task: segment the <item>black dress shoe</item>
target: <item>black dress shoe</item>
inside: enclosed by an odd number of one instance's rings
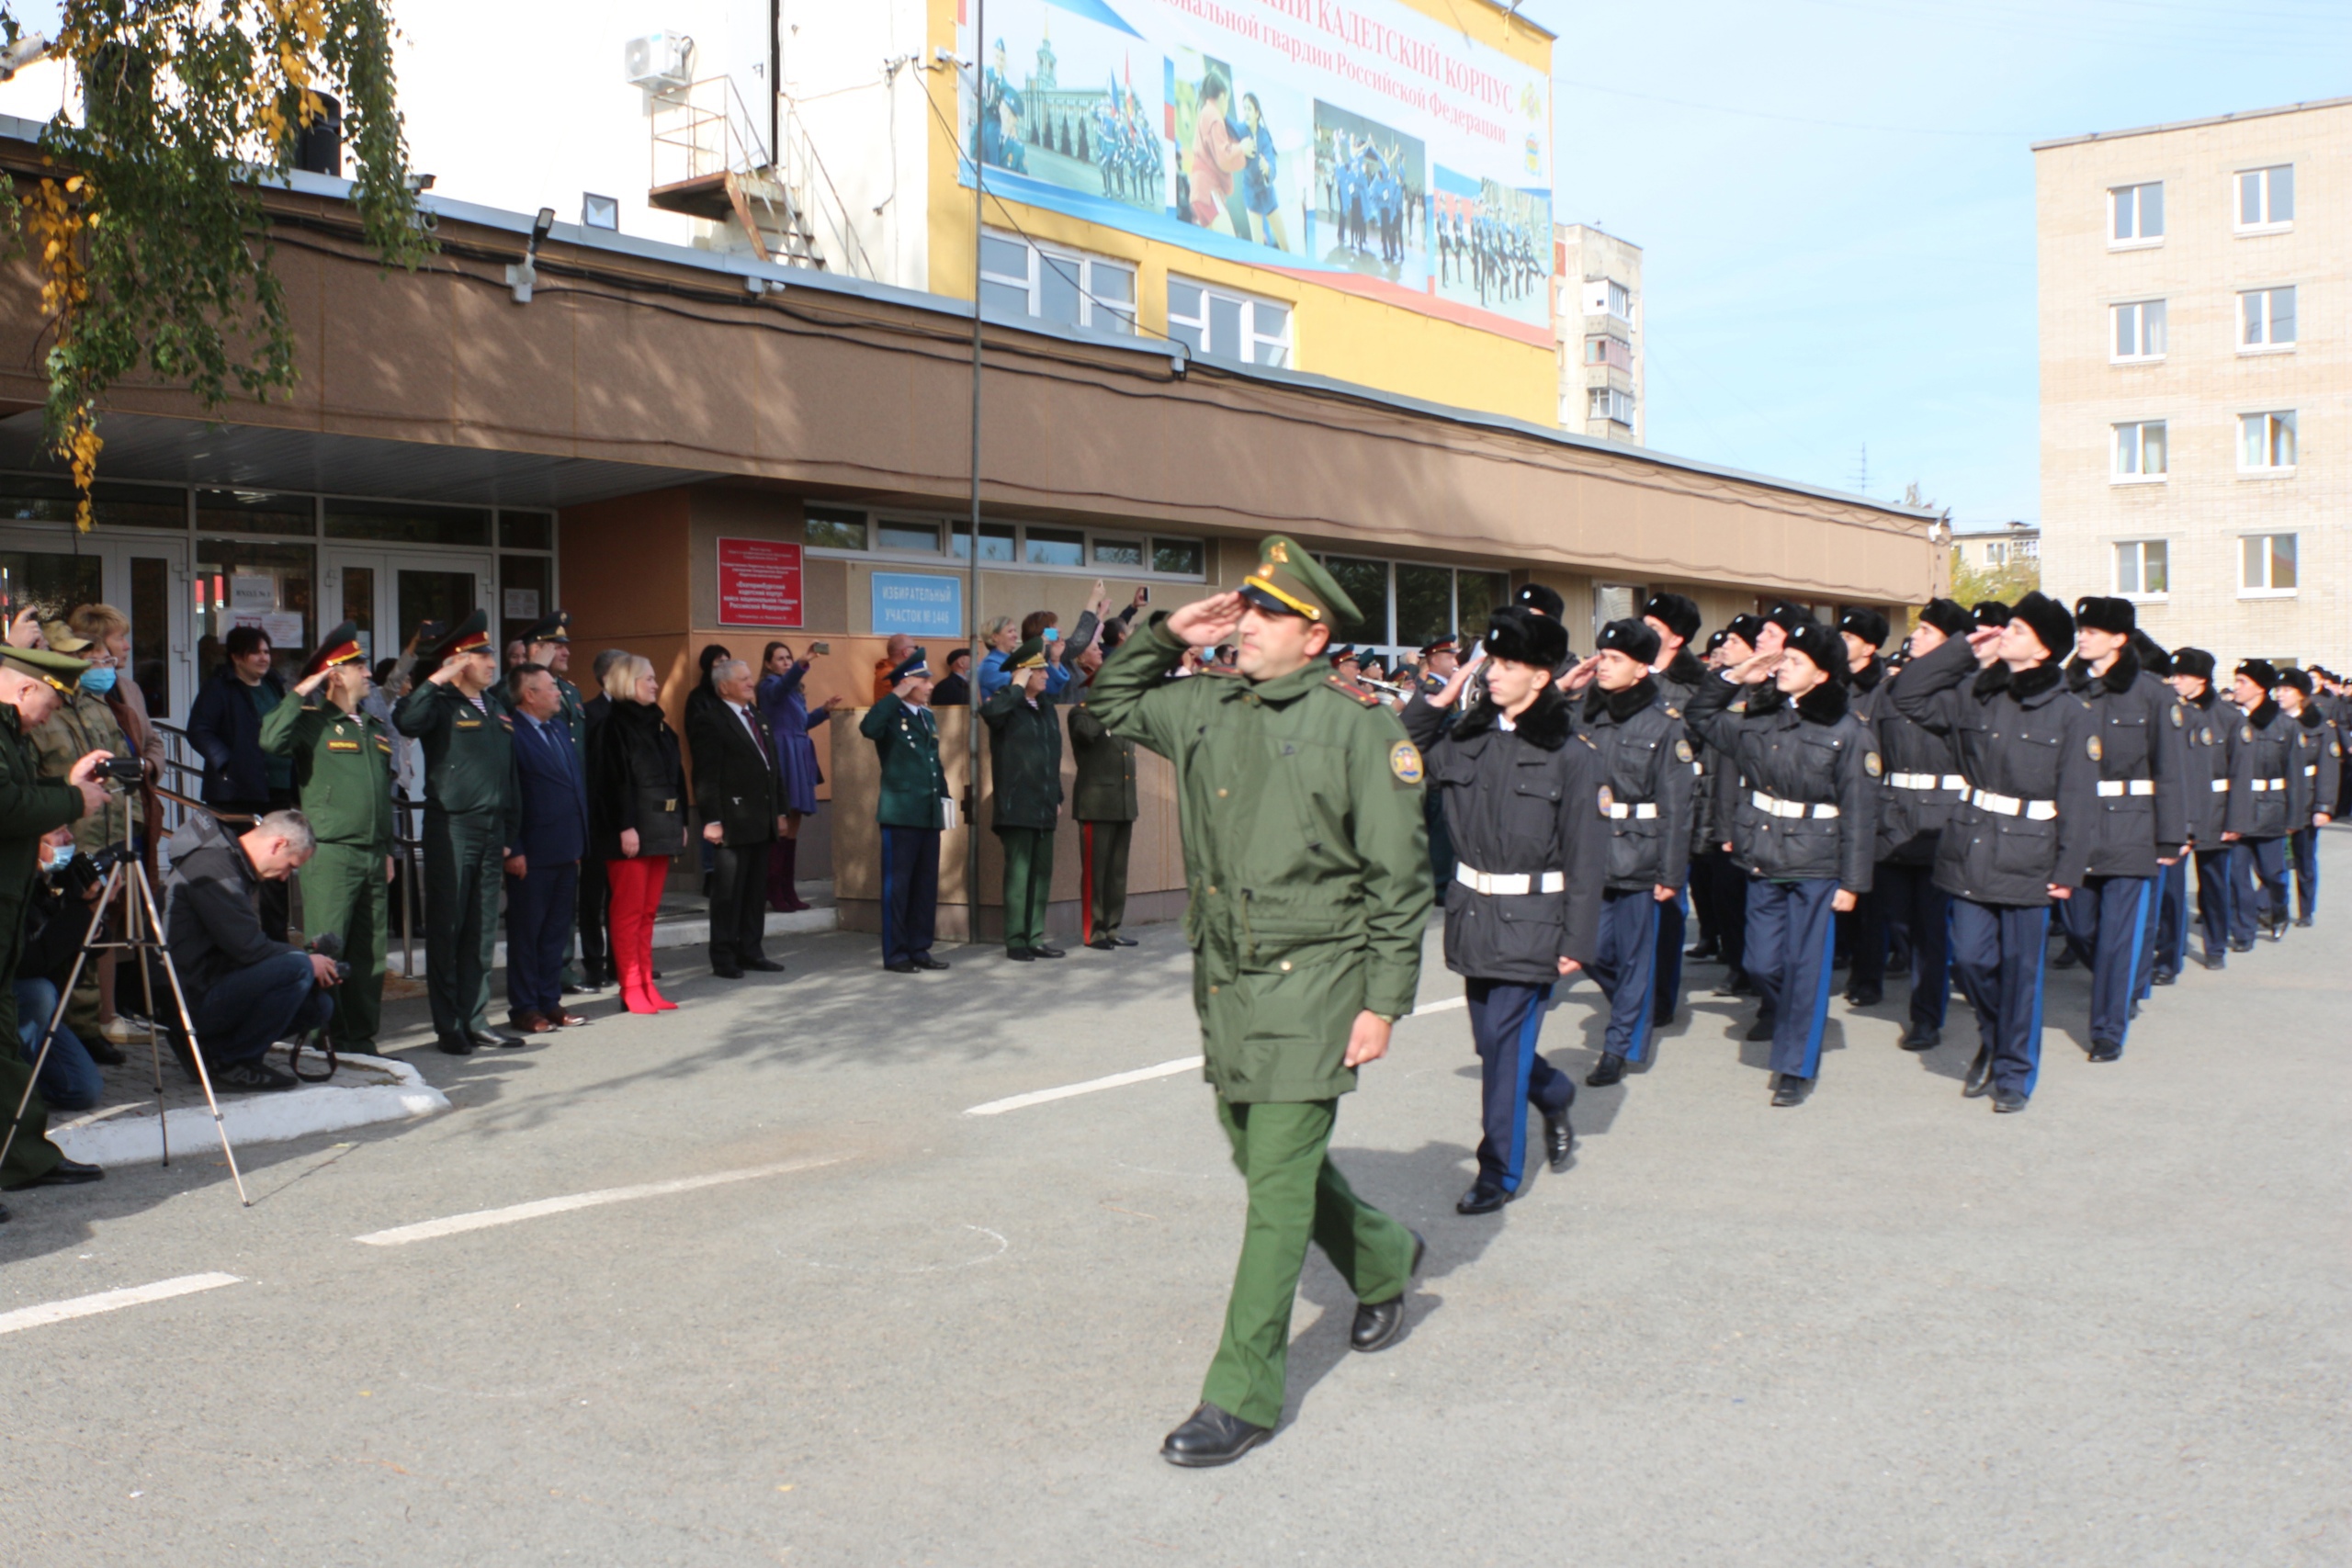
[[[1718,955],[1718,948],[1715,943],[1703,942],[1685,950],[1684,956],[1687,960],[1704,962],[1715,960]]]
[[[1351,1351],[1372,1354],[1388,1347],[1400,1336],[1406,1320],[1406,1302],[1425,1254],[1425,1241],[1418,1232],[1413,1232],[1414,1247],[1406,1287],[1393,1299],[1375,1304],[1359,1304],[1354,1314],[1350,1336]]]
[[[748,971],[764,973],[784,973],[786,966],[778,963],[761,957],[742,961],[741,967]]]
[[[1940,1043],[1940,1029],[1915,1021],[1908,1027],[1900,1043],[1902,1049],[1912,1052],[1922,1052],[1935,1048]]]
[[[1883,998],[1883,989],[1876,987],[1851,987],[1844,994],[1844,999],[1849,1006],[1865,1008],[1880,1005]]]
[[[1654,1013],[1652,1021],[1653,1030],[1664,1030],[1671,1027],[1677,1019],[1675,1013],[1669,1010]]]
[[[99,1033],[93,1032],[92,1037],[82,1042],[86,1052],[93,1061],[102,1066],[118,1066],[127,1065],[129,1057]]]
[[[2226,953],[2216,953],[2205,956],[2199,961],[2209,973],[2226,969]]]
[[[730,964],[723,965],[714,964],[712,974],[714,977],[729,979],[741,979],[744,977],[744,969]]]
[[[1017,962],[1032,962],[1037,957],[1036,951],[1024,946],[1020,947],[1007,947],[1006,957],[1010,960]]]
[[[1469,1189],[1455,1204],[1456,1213],[1464,1215],[1482,1215],[1498,1212],[1511,1198],[1501,1190],[1482,1180]]]
[[[1125,948],[1137,947],[1140,943],[1135,939],[1130,939],[1114,934],[1113,939],[1115,945]]]
[[[1607,1087],[1620,1082],[1624,1075],[1626,1065],[1625,1058],[1613,1053],[1605,1053],[1585,1080],[1588,1087]]]
[[[1039,945],[1030,950],[1035,958],[1046,959],[1057,959],[1067,955],[1065,951],[1049,945]]]
[[[1248,1423],[1211,1404],[1204,1403],[1178,1427],[1166,1436],[1160,1454],[1170,1463],[1189,1468],[1208,1468],[1230,1463],[1270,1438],[1272,1429]]]
[[[1775,1108],[1795,1107],[1804,1103],[1812,1087],[1812,1080],[1781,1074],[1770,1102]]]
[[[472,1054],[476,1047],[471,1038],[444,1035],[436,1038],[435,1046],[443,1053],[454,1055],[465,1055]]]
[[[10,1184],[9,1190],[18,1190],[29,1188],[86,1184],[103,1179],[105,1173],[101,1167],[62,1158],[58,1164],[40,1176],[30,1180]]]
[[[2152,979],[2154,986],[2170,986],[2177,983],[2178,973],[2176,969],[2160,967],[2153,971]]]
[[[911,959],[911,965],[914,969],[923,971],[945,971],[951,968],[949,962],[939,960],[928,953],[923,953]]]
[[[1115,951],[1119,944],[1115,938],[1106,935],[1100,935],[1087,940],[1085,945],[1091,949],[1106,951]]]
[[[1554,1172],[1565,1172],[1568,1167],[1573,1140],[1573,1134],[1567,1108],[1563,1108],[1560,1111],[1544,1116],[1544,1137],[1550,1168]]]
[[[2080,962],[2071,944],[2062,945],[2056,955],[2050,962],[2049,967],[2055,970],[2066,970],[2079,967]]]
[[[2234,937],[2228,940],[2228,951],[2235,953],[2245,953],[2253,951],[2254,943],[2252,939],[2239,939]]]
[[[1744,1037],[1748,1042],[1770,1041],[1775,1033],[1776,1021],[1770,1013],[1758,1016],[1750,1025]]]
[[[474,1044],[480,1047],[519,1048],[526,1043],[526,1038],[519,1036],[490,1031],[476,1033],[471,1036]]]
[[[1979,1098],[1991,1091],[1991,1056],[1989,1051],[1981,1047],[1972,1062],[1963,1082],[1963,1098]]]
[[[2120,1042],[2094,1040],[2088,1054],[2088,1060],[2097,1063],[2113,1062],[2120,1059],[2124,1049]]]
[[[2299,928],[2309,928],[2312,926],[2314,918],[2311,916],[2301,916],[2294,919],[2293,925]]]
[[[1993,1109],[1997,1113],[2018,1113],[2027,1108],[2028,1096],[2019,1090],[2006,1089],[1996,1089],[1993,1095]]]
[[[886,971],[899,974],[912,974],[918,972],[918,964],[911,961],[901,961],[884,964]]]

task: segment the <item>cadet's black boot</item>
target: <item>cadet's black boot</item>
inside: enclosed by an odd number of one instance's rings
[[[2298,916],[2293,922],[2294,926],[2298,928],[2310,928],[2314,924],[2312,916]]]
[[[1770,1012],[1760,1013],[1746,1032],[1745,1039],[1750,1042],[1770,1041],[1773,1036],[1775,1029],[1775,1018]]]
[[[1940,1030],[1935,1026],[1915,1021],[1909,1025],[1900,1043],[1901,1048],[1910,1052],[1924,1052],[1934,1048],[1940,1043]]]
[[[2119,1060],[2124,1049],[2120,1042],[2094,1039],[2088,1055],[2088,1060],[2097,1063],[2105,1063]]]
[[[1719,955],[1718,944],[1713,941],[1702,941],[1685,951],[1684,955],[1687,960],[1704,962],[1715,960]]]
[[[2028,1105],[2028,1096],[2021,1091],[2006,1088],[1994,1090],[1994,1111],[1997,1113],[2013,1113],[2022,1111]]]
[[[1550,1168],[1555,1172],[1565,1171],[1568,1166],[1573,1137],[1567,1107],[1556,1112],[1546,1114],[1544,1119],[1544,1135]]]
[[[1401,1334],[1406,1315],[1406,1298],[1409,1294],[1412,1278],[1418,1275],[1425,1252],[1425,1242],[1418,1232],[1413,1232],[1414,1247],[1406,1287],[1396,1296],[1380,1303],[1358,1305],[1351,1329],[1351,1348],[1356,1352],[1370,1353],[1385,1348]]]
[[[1980,1098],[1991,1090],[1991,1055],[1989,1051],[1981,1047],[1970,1066],[1963,1086],[1963,1096],[1967,1098]]]
[[[2167,967],[2158,967],[2153,972],[2152,979],[2154,986],[2170,986],[2176,984],[2177,979],[2177,970]]]
[[[1875,986],[1851,986],[1845,994],[1844,998],[1848,1005],[1859,1008],[1878,1006],[1883,999],[1883,987]]]
[[[1464,1193],[1455,1205],[1457,1213],[1464,1215],[1482,1215],[1498,1212],[1510,1199],[1501,1189],[1481,1179]]]
[[[2235,953],[2245,953],[2253,951],[2254,943],[2252,939],[2240,939],[2233,937],[2228,940],[2228,951]]]
[[[1271,1428],[1250,1424],[1211,1404],[1203,1403],[1184,1423],[1166,1436],[1161,1451],[1163,1459],[1175,1465],[1196,1468],[1215,1467],[1231,1462],[1271,1437]]]
[[[1770,1103],[1776,1108],[1794,1107],[1804,1103],[1812,1087],[1812,1080],[1784,1074],[1781,1076]]]
[[[1605,1053],[1585,1080],[1588,1087],[1605,1087],[1618,1083],[1623,1078],[1626,1065],[1625,1058],[1614,1053]]]

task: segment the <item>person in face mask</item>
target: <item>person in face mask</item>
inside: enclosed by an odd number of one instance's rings
[[[112,689],[117,672],[104,646],[74,630],[70,620],[45,622],[41,632],[50,649],[90,663],[71,693],[61,697],[55,711],[29,734],[41,778],[62,781],[79,759],[100,750],[122,758],[135,754],[106,692]],[[81,1038],[89,1042],[127,1041],[134,1036],[114,1011],[116,953],[110,949],[85,966],[69,1008],[68,1022]],[[93,857],[125,840],[126,817],[140,803],[137,792],[110,787],[102,810],[88,814],[73,825],[73,842],[78,852]],[[100,1043],[101,1060],[120,1055]],[[95,687],[91,678],[103,672],[105,680]]]
[[[76,852],[71,828],[58,828],[42,838],[42,858],[27,903],[22,950],[13,984],[22,1058],[29,1068],[40,1055],[41,1037],[57,1008],[59,990],[86,934],[91,903],[99,888],[85,862],[79,878],[72,873]],[[96,1109],[103,1098],[104,1086],[96,1060],[68,1023],[60,1022],[36,1081],[40,1094],[53,1112]]]

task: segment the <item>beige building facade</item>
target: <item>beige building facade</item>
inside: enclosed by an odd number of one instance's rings
[[[1559,426],[1594,437],[1638,446],[1645,442],[1641,247],[1589,225],[1555,225],[1558,296],[1555,314],[1560,366]]]
[[[2160,644],[2203,646],[2227,663],[2247,656],[2340,666],[2351,658],[2352,459],[2352,97],[2037,144],[2036,151],[2043,581],[2052,594],[2119,593],[2138,602],[2142,624]]]

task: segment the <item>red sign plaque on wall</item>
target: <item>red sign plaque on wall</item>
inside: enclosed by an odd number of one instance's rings
[[[721,625],[798,628],[802,624],[802,546],[797,543],[722,537],[718,540],[718,619]]]

